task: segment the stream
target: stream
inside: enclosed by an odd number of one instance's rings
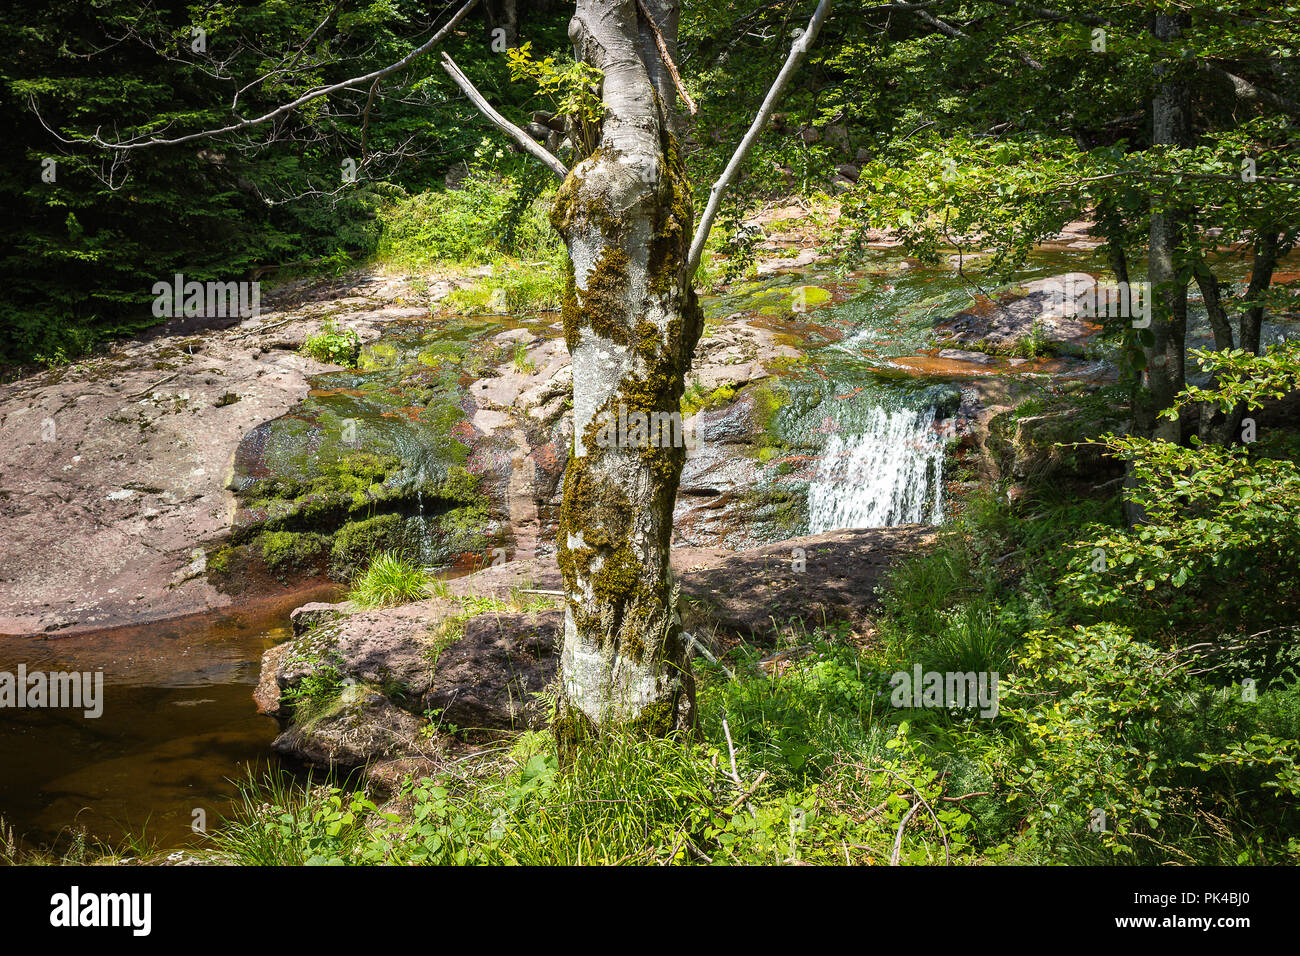
[[[229,810],[235,779],[274,762],[268,745],[278,731],[275,722],[257,713],[251,697],[263,651],[289,636],[288,614],[304,602],[337,597],[334,590],[290,594],[230,611],[57,639],[0,638],[0,671],[104,671],[104,715],[91,721],[68,709],[9,710],[0,741],[0,817],[22,838],[34,844],[64,844],[77,829],[109,842],[136,833],[166,849],[192,844],[194,811],[203,810],[211,827]],[[777,538],[838,528],[940,522],[945,517],[945,458],[951,434],[943,429],[962,399],[960,380],[973,372],[928,356],[933,321],[971,307],[971,286],[950,268],[925,268],[891,250],[873,252],[859,270],[844,274],[814,268],[742,283],[702,300],[708,319],[744,314],[800,348],[807,360],[781,368],[776,377],[786,396],[770,424],[784,454],[754,463],[758,483],[787,489],[799,503],[793,523],[770,531]],[[361,370],[318,375],[310,398],[294,413],[260,430],[255,457],[237,463],[237,483],[286,473],[305,481],[330,449],[324,437],[339,420],[359,421],[363,436],[402,461],[401,483],[417,504],[401,513],[418,538],[426,539],[433,514],[425,505],[466,455],[454,392],[478,372],[460,345],[521,322],[459,319],[442,332],[434,322],[398,322],[367,350]],[[1035,253],[1020,282],[1088,267],[1088,252],[1047,250]],[[407,413],[411,368],[419,368],[424,407],[445,410],[432,426]],[[454,544],[420,552],[431,565],[468,546]],[[791,301],[801,296],[817,304],[791,314]],[[554,316],[544,316],[534,327],[553,327]]]

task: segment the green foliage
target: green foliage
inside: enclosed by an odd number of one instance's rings
[[[318,662],[299,682],[282,693],[282,703],[292,708],[295,722],[301,726],[308,726],[333,709],[340,702],[345,685],[342,675],[334,664]]]
[[[535,167],[518,163],[510,167],[500,156],[482,151],[468,174],[456,189],[436,190],[399,197],[388,203],[378,214],[383,228],[376,255],[380,262],[396,268],[413,269],[447,263],[475,264],[491,262],[503,256],[533,259],[553,259],[561,247],[546,217],[555,186],[537,174]]]
[[[1179,409],[1197,403],[1213,404],[1226,412],[1239,405],[1249,409],[1260,409],[1265,398],[1280,398],[1300,389],[1300,346],[1292,342],[1269,346],[1259,356],[1242,349],[1218,351],[1195,350],[1191,353],[1203,371],[1212,374],[1214,383],[1210,389],[1190,385],[1181,396],[1177,405],[1165,412],[1165,417],[1175,418]]]
[[[1161,652],[1115,624],[1031,634],[1006,693],[1006,712],[1020,742],[1009,777],[1027,806],[1030,821],[1073,862],[1097,861],[1101,852],[1145,863],[1162,861],[1262,863],[1293,860],[1296,850],[1295,756],[1300,686],[1294,673],[1254,699],[1239,686],[1219,686],[1198,676],[1182,654]]]
[[[1128,461],[1135,479],[1126,496],[1146,517],[1139,525],[1092,536],[1074,546],[1075,569],[1063,579],[1064,588],[1109,620],[1141,620],[1140,631],[1174,640],[1200,634],[1213,638],[1228,629],[1256,630],[1296,620],[1300,590],[1300,467],[1292,460],[1252,454],[1249,448],[1208,445],[1193,437],[1190,447],[1131,436],[1108,436],[1103,441],[1112,452]],[[1291,346],[1255,356],[1237,352],[1204,355],[1204,364],[1218,374],[1212,388],[1190,388],[1180,395],[1176,408],[1195,402],[1257,408],[1266,396],[1282,396],[1300,385],[1300,352]],[[1259,592],[1258,582],[1268,582],[1268,599],[1246,598]]]
[[[340,329],[333,321],[327,321],[322,324],[321,329],[307,336],[301,347],[302,352],[323,363],[355,367],[360,354],[361,342],[357,332],[351,329]]]
[[[1182,633],[1295,620],[1295,597],[1300,594],[1300,470],[1293,461],[1252,458],[1246,450],[1198,444],[1186,447],[1128,436],[1108,438],[1108,447],[1131,462],[1138,483],[1128,496],[1146,513],[1147,520],[1135,527],[1092,537],[1075,546],[1076,570],[1062,582],[1087,605],[1104,610],[1109,619],[1119,619],[1140,609],[1147,626]],[[1272,593],[1267,601],[1245,599],[1264,580]]]
[[[538,60],[532,56],[532,42],[527,42],[508,51],[511,80],[529,79],[536,85],[538,92],[552,102],[555,114],[571,121],[577,143],[581,148],[580,157],[590,156],[594,151],[599,140],[600,124],[604,111],[600,90],[603,77],[601,71],[585,63],[574,61],[571,56],[559,58],[548,56]]]
[[[382,552],[373,557],[365,571],[354,580],[347,598],[359,607],[366,608],[384,607],[416,600],[429,596],[429,585],[425,571],[394,552]]]
[[[530,263],[502,260],[493,265],[491,274],[470,285],[459,288],[449,294],[444,304],[449,311],[465,314],[498,313],[521,314],[558,310],[561,304],[564,288],[564,270],[557,257],[547,261]]]

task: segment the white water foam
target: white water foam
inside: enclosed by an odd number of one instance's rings
[[[945,438],[936,424],[934,408],[887,410],[878,406],[867,415],[859,433],[831,435],[825,447],[818,471],[808,488],[809,534],[836,529],[888,526],[909,523],[939,524],[943,519],[942,478]]]

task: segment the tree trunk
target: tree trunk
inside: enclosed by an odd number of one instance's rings
[[[1153,205],[1150,225],[1148,275],[1152,298],[1151,340],[1143,349],[1146,358],[1145,387],[1139,389],[1134,406],[1134,431],[1139,436],[1182,442],[1181,420],[1162,418],[1160,413],[1171,406],[1185,384],[1185,351],[1188,277],[1176,261],[1186,218],[1177,209],[1166,209],[1157,199]],[[1188,85],[1176,75],[1163,78],[1152,100],[1153,145],[1189,146],[1190,142],[1191,105]],[[1181,16],[1156,13],[1151,28],[1155,40],[1168,42],[1181,36]],[[1131,524],[1143,520],[1142,511],[1130,502],[1126,504],[1126,517]],[[1132,488],[1135,481],[1131,466],[1126,470],[1125,487]],[[1174,69],[1166,64],[1157,67],[1157,76]]]
[[[558,194],[551,221],[566,243],[572,271],[563,304],[563,326],[573,368],[574,447],[566,469],[557,553],[567,599],[555,730],[562,749],[591,733],[622,726],[657,734],[694,724],[694,688],[676,609],[677,592],[669,564],[672,515],[684,457],[679,414],[681,393],[703,320],[685,272],[693,221],[689,189],[676,143],[672,85],[635,0],[579,0],[568,31],[577,57],[603,71],[603,118],[598,148],[571,171]],[[645,0],[672,51],[676,35],[677,2]],[[676,422],[651,435],[632,429],[638,412],[659,423]]]
[[[1217,277],[1199,253],[1194,265],[1194,275],[1203,297],[1209,322],[1213,331],[1216,351],[1226,351],[1234,348],[1234,337],[1228,314],[1223,302],[1222,289]],[[1198,435],[1202,441],[1225,445],[1232,443],[1234,433],[1239,430],[1245,407],[1239,404],[1226,413],[1215,403],[1203,403],[1199,409]]]
[[[490,0],[485,6],[489,35],[492,30],[499,28],[503,31],[502,39],[506,48],[513,48],[519,45],[519,22],[517,0]]]
[[[1148,275],[1153,297],[1152,344],[1145,349],[1147,360],[1147,393],[1135,413],[1136,425],[1140,434],[1176,442],[1181,440],[1180,422],[1159,417],[1159,413],[1173,404],[1175,397],[1185,386],[1185,352],[1188,276],[1177,259],[1185,225],[1185,215],[1178,209],[1155,208],[1151,216]],[[1185,80],[1175,76],[1162,81],[1153,99],[1153,146],[1189,147],[1191,138],[1191,112],[1190,93]],[[1158,41],[1172,41],[1181,35],[1181,17],[1157,13],[1151,30]],[[1161,71],[1172,69],[1162,65]]]

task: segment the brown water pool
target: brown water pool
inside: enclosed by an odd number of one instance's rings
[[[309,600],[334,599],[335,588],[318,588],[264,600],[237,609],[59,638],[0,638],[0,671],[16,674],[21,663],[31,672],[103,671],[103,715],[91,720],[75,709],[0,708],[0,817],[28,845],[58,845],[80,830],[97,839],[116,844],[130,833],[166,849],[199,842],[191,827],[195,809],[204,809],[209,829],[230,811],[235,780],[274,763],[269,746],[278,729],[274,720],[258,713],[252,699],[263,651],[290,636],[288,613]]]

